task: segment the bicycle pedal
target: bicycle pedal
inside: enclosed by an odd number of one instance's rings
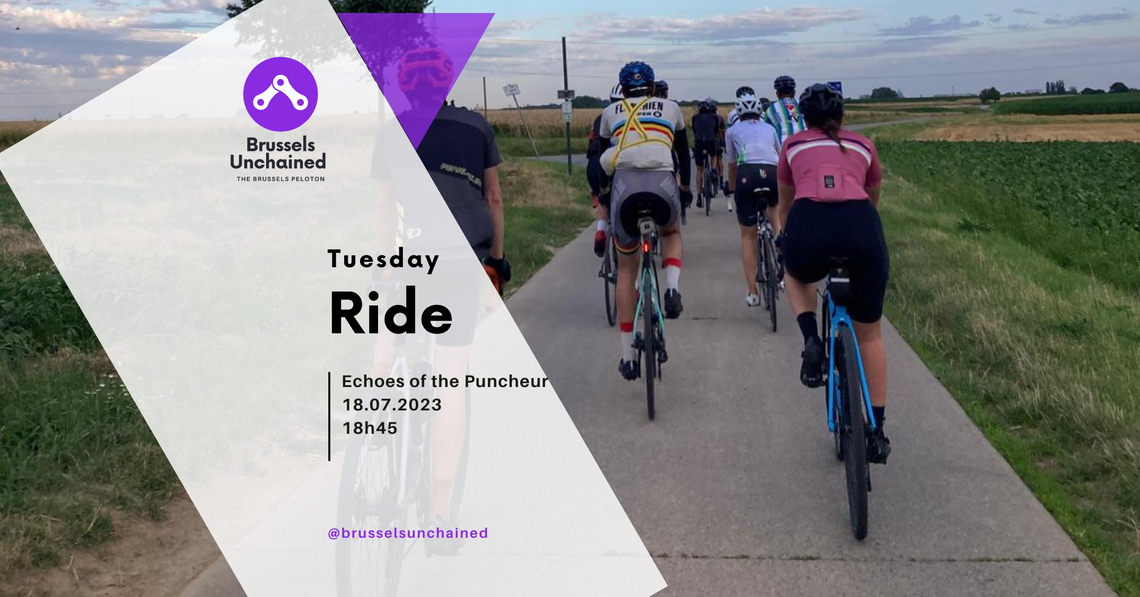
[[[668,362],[668,353],[663,348],[658,354],[658,362],[661,364]]]

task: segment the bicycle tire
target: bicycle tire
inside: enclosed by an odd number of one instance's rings
[[[351,530],[358,529],[365,530],[400,524],[407,529],[407,509],[396,504],[395,487],[391,486],[396,474],[396,464],[400,459],[400,442],[392,441],[392,436],[381,437],[381,444],[374,443],[378,436],[365,434],[351,436],[343,464],[337,518],[340,527]],[[362,541],[341,538],[337,543],[335,555],[338,597],[351,597],[367,595],[394,596],[398,588],[407,539],[394,538],[381,541],[366,540]],[[381,461],[388,473],[379,488],[380,494],[372,504],[368,504],[368,496],[362,496],[360,492],[376,486],[368,482],[364,488],[358,485],[362,473],[373,473],[381,469]],[[384,562],[382,587],[364,585],[364,578],[374,579],[379,575],[365,572],[357,579],[355,574],[363,564],[378,564]],[[375,548],[383,552],[380,557],[365,556],[354,566],[353,547],[358,549]],[[386,418],[384,413],[362,412],[355,419],[359,421],[378,416]],[[361,458],[374,449],[384,452],[377,458]],[[369,522],[369,508],[377,509],[377,519]]]
[[[777,313],[778,280],[777,267],[775,261],[775,250],[770,233],[766,232],[763,236],[763,242],[765,249],[764,254],[767,284],[766,285],[766,299],[772,332],[776,334],[778,330]]]
[[[868,474],[866,456],[866,442],[864,422],[862,386],[852,330],[846,326],[842,326],[839,331],[838,346],[842,354],[836,357],[841,357],[840,382],[843,397],[842,422],[841,428],[843,436],[845,457],[844,461],[851,529],[856,539],[861,541],[866,538],[868,531]]]
[[[762,232],[758,231],[757,240],[756,282],[763,301],[763,306],[766,311],[771,308],[767,291],[767,283],[770,272],[767,271],[767,257],[766,253],[767,249]]]
[[[614,263],[615,259],[613,244],[607,237],[606,249],[603,258],[601,276],[603,280],[604,298],[604,303],[608,325],[612,328],[616,323],[616,279]]]
[[[824,383],[823,387],[826,401],[830,378],[835,372],[831,370],[829,357],[830,345],[830,299],[824,295],[823,303],[822,342],[824,350],[823,357],[823,362],[825,369]],[[835,430],[831,432],[834,444],[836,459],[842,462],[845,457],[839,429],[839,422],[841,418],[839,410],[839,400],[828,406],[832,409],[831,420],[836,422]]]
[[[654,303],[656,297],[647,294],[642,302],[644,326],[643,339],[644,351],[642,357],[644,364],[644,376],[646,380],[647,404],[648,416],[651,421],[655,419],[655,379],[658,369],[655,341],[656,337],[654,323],[655,314]],[[647,268],[653,269],[652,256],[643,252],[643,264],[642,268],[643,274]]]

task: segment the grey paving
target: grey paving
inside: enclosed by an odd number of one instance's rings
[[[668,325],[669,358],[658,394],[656,422],[647,420],[643,384],[624,382],[617,373],[618,334],[605,323],[597,259],[592,252],[592,229],[585,230],[509,301],[510,309],[606,477],[670,585],[669,594],[766,595],[876,594],[881,595],[1112,595],[1102,578],[892,327],[886,325],[885,338],[890,360],[889,431],[895,450],[888,467],[874,467],[868,540],[856,543],[849,530],[841,464],[835,460],[825,426],[822,390],[808,390],[798,383],[799,337],[785,296],[780,303],[781,330],[775,335],[766,326],[761,308],[746,308],[736,223],[721,198],[715,204],[712,218],[694,213],[684,229],[683,318]]]

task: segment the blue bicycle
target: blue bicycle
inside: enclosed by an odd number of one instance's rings
[[[825,349],[827,401],[827,424],[835,443],[836,457],[845,463],[846,483],[851,526],[856,539],[862,541],[868,534],[868,494],[871,490],[871,482],[866,453],[868,436],[877,430],[877,426],[871,406],[861,355],[853,324],[846,307],[852,296],[851,271],[846,260],[836,259],[832,263],[823,298],[824,307],[823,344]]]
[[[638,329],[639,321],[643,326],[643,330],[635,334],[634,347],[638,353],[638,362],[645,364],[644,375],[646,382],[648,415],[650,420],[655,419],[655,380],[660,380],[662,376],[662,366],[668,359],[665,343],[664,318],[657,279],[656,264],[654,257],[658,242],[657,226],[652,216],[643,212],[639,218],[641,266],[638,281],[639,296],[634,318],[634,330]]]

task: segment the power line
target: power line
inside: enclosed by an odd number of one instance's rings
[[[743,41],[727,40],[719,42],[645,42],[615,41],[603,38],[568,37],[568,42],[603,45],[637,47],[695,48],[703,47],[723,48],[767,46],[832,45],[847,45],[857,43],[876,43],[946,38],[944,37],[963,38],[1043,32],[1118,24],[1136,19],[1134,17],[1127,19],[1078,25],[1062,25],[1011,30],[1007,29],[964,33],[950,32],[939,34],[907,36],[882,36],[844,39],[794,42],[775,39],[765,39],[753,41]],[[560,41],[543,39],[500,37],[484,37],[483,41],[525,44],[558,44]]]
[[[881,80],[942,77],[989,74],[1001,74],[1041,70],[1134,64],[1140,63],[1140,59],[1076,64],[1056,65],[975,71],[945,72],[905,74],[889,74],[853,77],[849,76],[801,76],[806,80],[826,80],[830,78],[841,79],[846,81],[863,80]],[[498,75],[516,75],[546,77],[558,77],[558,73],[540,72],[508,71],[497,71],[475,68],[465,68],[463,72],[474,72]],[[681,77],[682,80],[690,81],[725,82],[741,80],[739,76],[734,77]],[[612,80],[613,75],[593,75],[579,74],[575,77]]]

